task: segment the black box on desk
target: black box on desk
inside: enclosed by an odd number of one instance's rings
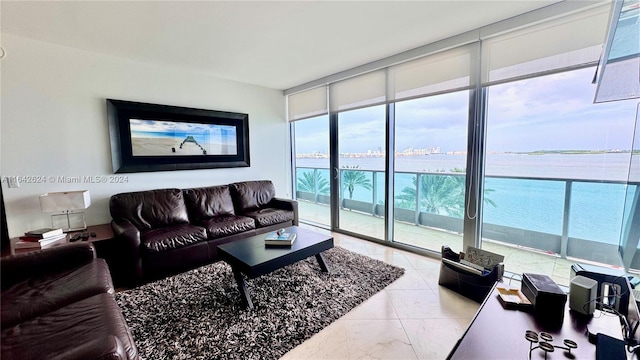
[[[566,294],[550,277],[545,275],[524,273],[521,288],[521,290],[533,305],[535,314],[538,319],[548,323],[557,324],[561,324],[563,320],[567,298]]]
[[[481,304],[493,287],[496,282],[502,279],[504,271],[504,264],[499,264],[494,267],[491,272],[481,275],[470,272],[441,260],[438,284],[457,292]]]

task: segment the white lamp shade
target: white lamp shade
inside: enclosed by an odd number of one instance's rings
[[[77,210],[82,210],[88,208],[91,204],[89,192],[88,190],[79,190],[81,191],[57,192],[53,192],[41,195],[39,198],[42,212],[53,212]]]

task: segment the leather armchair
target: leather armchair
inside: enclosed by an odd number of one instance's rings
[[[0,355],[1,359],[28,359],[32,360],[49,359],[138,359],[138,354],[129,329],[114,298],[114,290],[107,264],[103,259],[96,258],[93,246],[88,243],[75,243],[38,251],[14,255],[0,259],[0,268],[2,279],[2,290],[0,298],[1,328]]]

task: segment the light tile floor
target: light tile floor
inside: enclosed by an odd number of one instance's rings
[[[335,245],[405,268],[405,274],[400,278],[333,323],[311,338],[284,355],[282,360],[305,359],[444,359],[464,332],[478,308],[479,304],[445,288],[437,286],[440,261],[337,233],[333,233]],[[315,231],[329,233],[329,231],[306,225],[300,226]]]

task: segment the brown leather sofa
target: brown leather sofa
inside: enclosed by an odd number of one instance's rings
[[[112,227],[117,240],[123,246],[123,263],[127,262],[132,281],[138,282],[168,275],[213,262],[217,260],[217,246],[232,241],[298,224],[298,210],[296,201],[276,198],[274,185],[270,180],[240,182],[224,185],[186,189],[160,189],[145,191],[124,193],[113,195],[110,200],[110,210],[112,217]]]
[[[96,257],[93,245],[86,243],[76,243],[63,246],[0,258],[1,283],[1,335],[0,356],[3,360],[76,359],[138,359],[138,354],[129,329],[114,298],[114,290],[106,262]]]

